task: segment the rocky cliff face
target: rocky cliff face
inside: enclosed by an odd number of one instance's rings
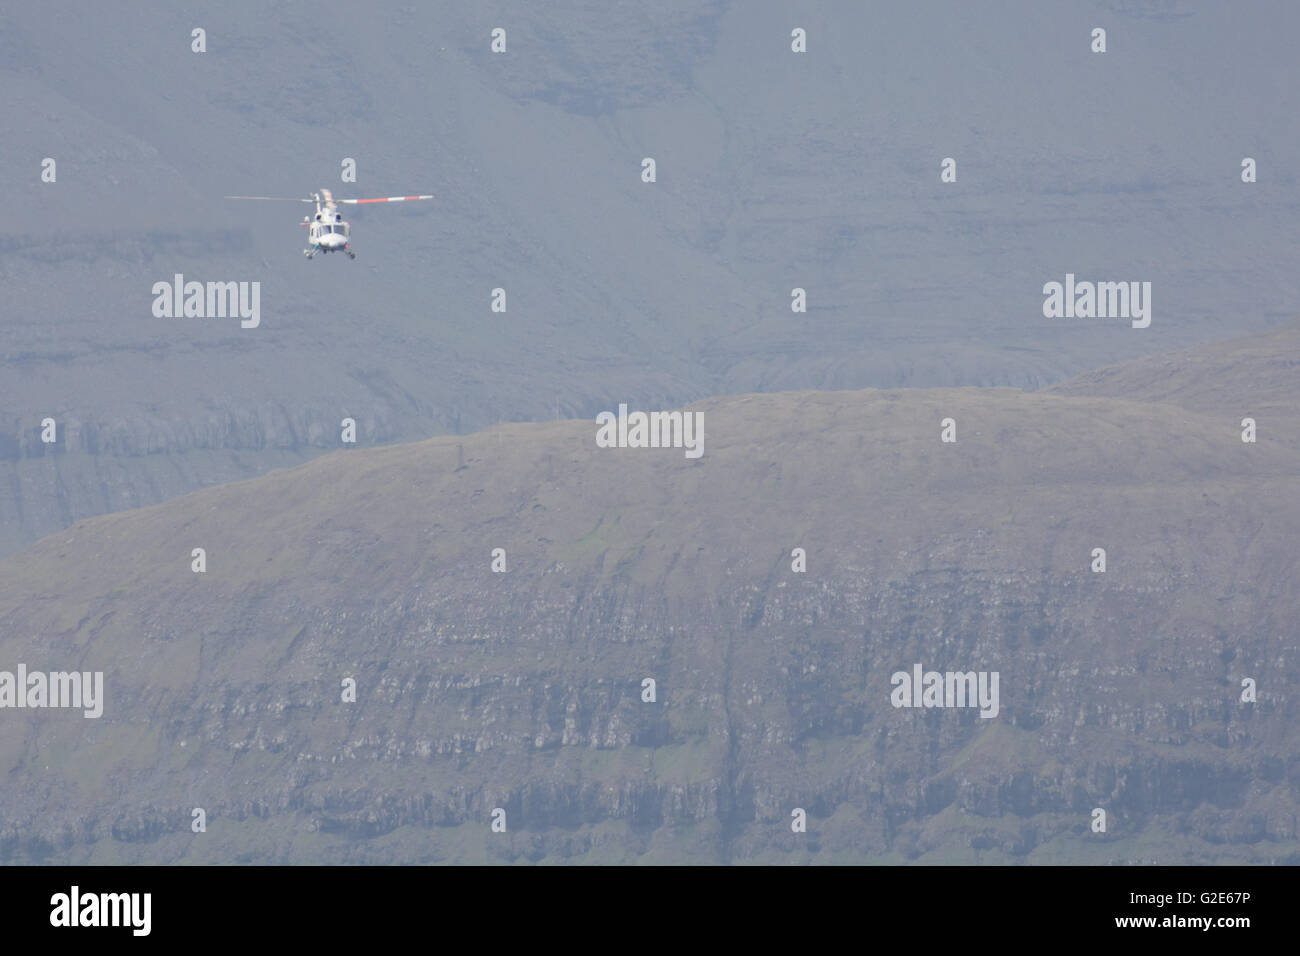
[[[982,388],[756,395],[704,400],[705,454],[693,461],[679,449],[597,448],[590,421],[500,426],[472,436],[327,455],[300,467],[186,495],[164,505],[81,521],[0,565],[0,669],[104,671],[104,716],[90,720],[71,710],[0,709],[0,851],[7,860],[174,862],[1295,862],[1300,859],[1296,718],[1300,450],[1268,433],[1244,445],[1235,409],[1253,399],[1234,344],[1204,382],[1238,382],[1200,412],[1164,402]],[[999,673],[999,712],[892,706],[893,673],[924,670]],[[1273,339],[1270,355],[1300,354],[1295,336]],[[957,443],[940,442],[942,419],[955,419]],[[206,572],[191,571],[192,548],[206,549]],[[1106,833],[1090,831],[1094,808],[1107,811]],[[807,811],[807,833],[791,832],[794,809]],[[205,809],[207,832],[191,832],[193,809]],[[490,831],[493,809],[506,811],[506,833]],[[1093,572],[1094,547],[1107,550],[1106,572]],[[794,548],[805,549],[807,571],[792,570]],[[356,680],[356,702],[343,701],[345,678]],[[1245,678],[1257,684],[1256,701],[1242,702]]]

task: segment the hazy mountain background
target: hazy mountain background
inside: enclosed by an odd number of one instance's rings
[[[406,441],[508,421],[587,416],[619,403],[665,408],[711,395],[794,389],[985,385],[1037,387],[1110,362],[1275,326],[1295,312],[1296,9],[1293,3],[829,3],[625,2],[340,4],[31,4],[0,11],[5,216],[0,232],[0,554],[91,514],[155,503],[208,484],[259,474],[339,446],[339,420],[355,417],[361,444]],[[356,210],[353,240],[360,259],[303,259],[298,205],[223,202],[224,194],[302,196],[324,185],[343,197],[435,192],[435,202]],[[1043,319],[1041,285],[1065,275],[1153,282],[1153,325]],[[262,282],[262,325],[153,317],[151,285],[178,272],[188,279]],[[63,427],[53,450],[38,441],[39,421],[50,415]],[[1088,51],[1093,26],[1108,29],[1108,53]],[[1259,161],[1259,182],[1240,183],[1242,156]],[[809,53],[790,53],[792,27],[808,30]],[[790,289],[807,289],[808,314],[790,313]],[[939,183],[939,161],[957,159],[958,183]],[[490,30],[507,29],[508,54],[489,52]],[[359,183],[340,183],[342,158],[357,159]],[[657,159],[658,183],[640,182],[642,157]],[[39,182],[44,156],[58,160],[58,182]],[[508,313],[489,311],[492,288],[507,289]],[[191,53],[191,28],[207,30],[207,53]]]
[[[668,3],[44,5],[0,11],[0,170],[9,184],[0,246],[0,668],[104,670],[105,714],[0,709],[0,860],[15,862],[625,862],[1300,863],[1300,749],[1296,715],[1300,445],[1295,245],[1298,8],[1288,3]],[[300,196],[323,186],[344,197],[434,192],[434,202],[357,209],[352,240],[360,258],[302,258],[301,206],[224,202],[224,194]],[[597,449],[593,415],[619,405],[704,411],[705,453]],[[937,670],[999,670],[1001,714],[891,708],[889,675],[918,662]],[[1044,319],[1041,288],[1065,276],[1153,283],[1153,322]],[[261,324],[152,316],[153,283],[187,279],[261,282]],[[342,417],[357,419],[360,447],[339,450]],[[507,808],[509,833],[488,831],[491,808]],[[38,440],[44,416],[61,426],[54,448]],[[508,54],[489,53],[492,28],[508,30]],[[789,52],[793,27],[808,30],[809,53]],[[359,183],[338,181],[343,157],[357,159]],[[809,833],[790,832],[791,808],[808,810]],[[1258,160],[1259,182],[1240,182],[1242,157]],[[1106,835],[1087,829],[1094,807],[1110,814]],[[1109,53],[1088,52],[1096,26],[1107,29]],[[959,181],[940,184],[939,163],[955,157]],[[793,287],[807,289],[809,312],[790,313]],[[507,289],[508,313],[489,311],[492,288]],[[340,702],[341,678],[357,679],[357,703]],[[1242,418],[1258,420],[1258,443],[1240,441]],[[58,160],[58,182],[39,182],[45,156]],[[488,570],[494,547],[507,550],[508,573]],[[958,443],[938,441],[945,417],[957,420]],[[1108,549],[1106,574],[1089,570],[1094,547]],[[190,52],[192,28],[207,30],[207,53]],[[193,547],[207,549],[208,571],[190,572]],[[790,571],[794,547],[807,549],[808,573]],[[193,808],[206,809],[208,832],[190,832]],[[641,702],[642,678],[658,681],[658,701]],[[640,181],[645,156],[657,159],[657,183]],[[1239,701],[1244,677],[1258,682],[1256,703]]]

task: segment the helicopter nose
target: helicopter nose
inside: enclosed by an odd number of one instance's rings
[[[320,241],[320,245],[325,248],[332,249],[340,249],[346,245],[346,237],[336,234],[330,234],[321,237]]]

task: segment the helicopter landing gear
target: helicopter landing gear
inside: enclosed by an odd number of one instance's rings
[[[312,259],[314,257],[315,251],[314,249],[304,249],[303,252],[304,256],[308,259]]]
[[[345,251],[351,260],[356,260],[356,255],[353,251],[349,249],[345,249]]]

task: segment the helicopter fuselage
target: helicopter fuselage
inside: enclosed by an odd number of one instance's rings
[[[347,247],[349,225],[344,221],[334,223],[311,223],[309,227],[309,242],[316,248],[323,252],[343,250]]]
[[[308,238],[311,247],[322,252],[343,251],[347,249],[349,241],[349,225],[330,203],[323,208],[319,205],[314,219],[304,220],[309,229]]]

